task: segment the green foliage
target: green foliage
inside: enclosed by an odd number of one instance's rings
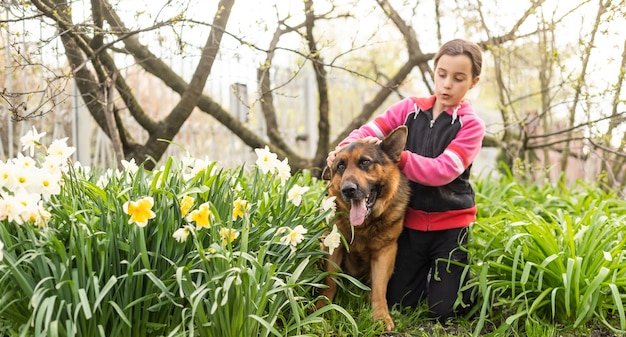
[[[332,311],[347,316],[347,312],[334,304],[313,313],[314,294],[325,276],[319,267],[325,254],[320,248],[320,237],[327,229],[325,223],[330,211],[319,209],[326,186],[305,172],[283,180],[257,169],[219,170],[213,164],[192,168],[172,157],[161,170],[151,172],[130,165],[121,171],[109,171],[98,177],[80,168],[67,172],[61,193],[48,201],[49,218],[46,226],[41,228],[29,222],[21,224],[5,219],[0,222],[0,239],[4,244],[4,258],[0,263],[0,319],[5,333],[26,336],[266,336],[315,335],[323,327],[322,313]],[[129,222],[133,209],[129,203],[145,197],[152,197],[154,217],[149,219],[145,228]],[[210,226],[201,229],[179,204],[185,195],[194,199],[189,214],[206,204]],[[309,187],[298,206],[289,192],[295,185]],[[233,208],[237,200],[247,201],[241,215],[234,217]],[[176,231],[184,231],[188,236],[174,238]],[[355,322],[349,317],[350,330],[355,331]]]
[[[591,320],[602,323],[615,332],[626,331],[626,320],[623,307],[626,291],[626,202],[591,185],[579,182],[572,186],[544,184],[521,185],[509,174],[498,179],[486,178],[477,183],[477,201],[480,211],[477,223],[472,227],[469,248],[472,258],[471,264],[468,268],[472,278],[468,286],[476,294],[478,319],[475,329],[477,335],[490,321],[501,333],[508,330],[521,331],[528,327],[561,325],[570,330],[582,329]]]
[[[15,207],[29,202],[16,191],[0,184],[0,335],[21,336],[379,336],[384,328],[381,322],[373,322],[365,284],[338,272],[340,291],[334,303],[314,312],[317,291],[323,282],[321,238],[328,229],[326,222],[332,211],[321,204],[327,187],[304,171],[293,176],[267,171],[267,166],[219,171],[215,163],[172,159],[154,173],[126,162],[124,170],[112,170],[96,175],[79,166],[65,171],[61,191],[39,201],[34,215],[16,216]],[[618,335],[626,332],[626,316],[623,306],[626,294],[626,202],[590,184],[521,184],[510,174],[476,180],[478,218],[470,232],[470,264],[466,267],[475,304],[467,317],[445,326],[426,319],[426,306],[402,312],[392,310],[398,336],[452,336],[483,335],[506,336],[558,336],[565,331],[573,336],[588,335],[600,325]]]

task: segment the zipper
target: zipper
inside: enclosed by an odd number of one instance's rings
[[[431,156],[433,151],[432,150],[432,134],[433,130],[432,130],[435,120],[431,118],[429,127],[427,130],[424,147],[424,155]]]

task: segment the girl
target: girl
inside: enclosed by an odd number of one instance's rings
[[[434,58],[435,90],[433,97],[406,98],[390,106],[384,113],[365,125],[355,130],[328,155],[327,163],[330,167],[338,150],[355,139],[364,139],[376,144],[392,130],[401,125],[406,125],[409,131],[407,143],[398,165],[410,181],[412,195],[406,214],[403,232],[398,241],[398,250],[394,272],[388,286],[387,296],[388,306],[415,307],[424,301],[430,306],[430,317],[443,321],[455,314],[454,305],[461,287],[465,281],[462,277],[463,267],[468,261],[467,253],[458,248],[466,243],[468,226],[476,219],[475,194],[469,182],[471,165],[480,150],[485,130],[484,122],[476,115],[470,102],[464,99],[467,92],[479,83],[483,55],[478,44],[456,38],[442,45]]]

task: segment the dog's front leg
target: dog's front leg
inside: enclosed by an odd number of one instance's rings
[[[387,331],[391,331],[394,327],[393,321],[389,313],[386,297],[387,288],[389,280],[393,272],[397,250],[397,243],[394,242],[380,249],[377,253],[372,255],[371,264],[371,290],[371,302],[373,313],[373,319],[380,319],[385,323]]]
[[[318,309],[333,301],[334,297],[337,292],[337,285],[333,275],[327,275],[325,278],[325,284],[327,288],[322,289],[320,293],[321,296],[324,296],[328,299],[320,298],[316,303],[316,308]],[[325,271],[330,274],[331,273],[336,273],[343,260],[344,254],[344,248],[341,246],[334,250],[333,254],[329,256],[325,262]]]

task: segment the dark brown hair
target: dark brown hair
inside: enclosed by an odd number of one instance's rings
[[[453,39],[442,45],[434,58],[435,69],[441,56],[446,55],[452,56],[461,55],[465,55],[470,58],[472,65],[472,75],[474,79],[480,75],[482,67],[482,50],[476,43],[461,39]]]

